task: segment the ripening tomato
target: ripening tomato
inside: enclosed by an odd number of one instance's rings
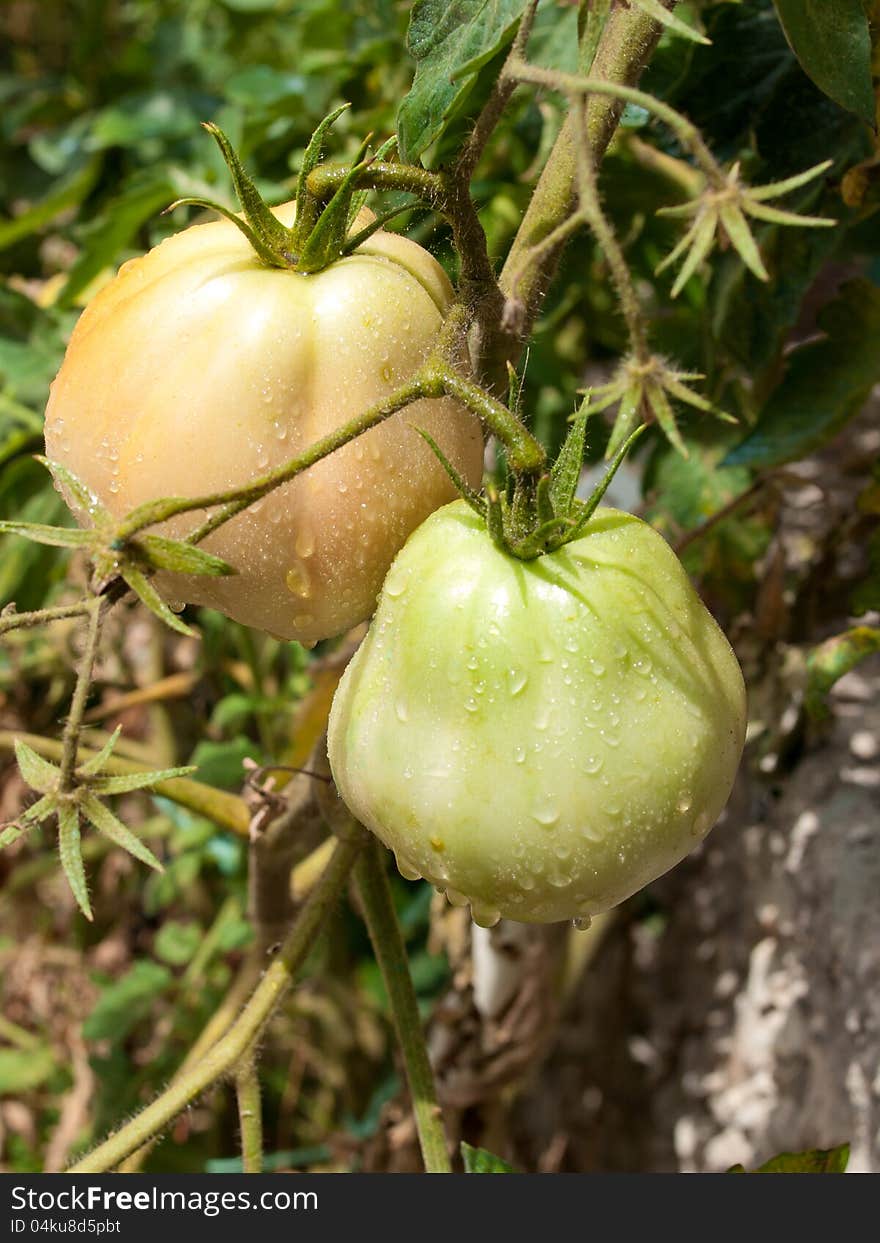
[[[123,267],[77,322],[46,413],[46,453],[78,476],[114,515],[122,516],[143,502],[165,496],[194,496],[239,486],[285,462],[393,390],[419,367],[450,303],[452,290],[439,264],[420,245],[380,230],[355,252],[313,275],[263,265],[234,224],[225,221],[187,228]],[[202,545],[236,567],[236,577],[214,578],[159,574],[155,584],[166,599],[209,605],[246,624],[307,643],[339,633],[370,616],[389,563],[412,529],[455,494],[443,469],[412,425],[427,429],[462,474],[477,485],[483,462],[479,421],[451,398],[417,402],[318,463],[213,533]],[[180,515],[159,530],[181,538],[205,515]],[[284,225],[293,224],[293,203],[275,210]],[[362,212],[357,228],[373,217]]]
[[[410,537],[391,568],[368,636],[341,680],[330,716],[329,757],[338,790],[351,811],[394,851],[404,876],[423,876],[457,902],[469,901],[476,921],[490,924],[502,916],[529,923],[586,918],[615,905],[682,859],[709,831],[728,798],[743,746],[746,718],[744,685],[739,665],[723,634],[694,591],[678,559],[657,531],[629,514],[599,508],[580,537],[555,552],[522,562],[495,547],[480,519],[460,500],[436,512]]]

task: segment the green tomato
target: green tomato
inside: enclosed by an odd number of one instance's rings
[[[478,517],[460,500],[437,511],[411,536],[391,566],[370,631],[340,683],[329,720],[329,758],[338,790],[350,810],[394,852],[403,875],[425,877],[456,903],[470,902],[476,922],[584,920],[617,904],[677,863],[703,839],[726,803],[741,755],[746,725],[745,691],[740,667],[723,633],[702,604],[672,550],[654,529],[627,513],[599,508],[582,536],[556,552],[525,562],[498,550]]]
[[[350,255],[311,275],[263,265],[234,224],[222,221],[189,227],[129,264],[93,299],[77,324],[48,403],[45,428],[47,455],[72,471],[116,517],[162,496],[191,497],[237,487],[285,463],[387,395],[414,373],[430,349],[452,299],[452,289],[437,260],[411,240],[380,230]],[[206,539],[202,547],[228,561],[238,573],[221,578],[159,573],[155,584],[166,599],[208,605],[247,625],[308,644],[337,634],[370,617],[393,556],[424,517],[456,495],[448,477],[413,425],[428,430],[460,472],[476,485],[481,477],[483,445],[478,419],[454,400],[443,398],[415,403],[315,465],[239,515]],[[158,531],[183,538],[205,515],[180,515]],[[275,209],[285,226],[294,223],[295,204]],[[363,211],[355,229],[374,218]]]

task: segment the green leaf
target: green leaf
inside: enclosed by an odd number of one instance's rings
[[[94,1008],[84,1024],[83,1033],[87,1040],[109,1040],[115,1042],[121,1041],[148,1013],[154,1001],[169,985],[173,978],[169,969],[153,961],[138,961],[128,972],[103,990]]]
[[[25,1093],[41,1086],[55,1071],[56,1065],[53,1053],[50,1047],[39,1044],[36,1048],[20,1049],[0,1049],[0,1095],[11,1095],[19,1098]]]
[[[407,45],[417,67],[411,90],[402,102],[398,114],[398,135],[402,160],[412,163],[441,135],[457,109],[468,96],[478,71],[513,39],[518,22],[526,7],[526,0],[417,0],[412,9]]]
[[[192,756],[193,763],[199,768],[201,782],[208,786],[232,789],[240,788],[243,777],[243,761],[247,758],[259,759],[255,743],[246,737],[241,736],[222,742],[202,741],[197,745]]]
[[[83,242],[81,253],[71,268],[58,303],[68,307],[104,268],[117,266],[121,253],[130,243],[143,224],[165,207],[175,194],[175,185],[164,169],[143,177],[134,179],[107,208]]]
[[[58,840],[61,863],[71,889],[82,912],[88,920],[92,921],[93,915],[89,900],[85,873],[81,850],[79,811],[77,807],[70,803],[62,803],[58,808],[58,823],[59,827]]]
[[[233,575],[238,572],[224,560],[195,546],[156,535],[143,535],[133,541],[143,555],[146,562],[153,568],[179,573],[213,576],[224,576]]]
[[[37,754],[33,749],[17,738],[14,743],[16,758],[21,775],[27,784],[33,789],[44,795],[56,792],[61,772],[56,766]]]
[[[460,1148],[466,1174],[507,1174],[516,1172],[511,1165],[486,1149],[472,1146],[462,1140]]]
[[[95,155],[85,165],[78,167],[53,188],[44,198],[35,203],[27,210],[12,219],[0,221],[0,250],[40,231],[60,214],[72,207],[78,207],[88,195],[97,180],[101,165],[101,158]]]
[[[66,528],[34,523],[3,520],[0,523],[0,535],[6,534],[17,535],[41,544],[58,547],[81,547],[91,542],[93,537],[90,531],[73,528]]]
[[[826,700],[829,691],[838,680],[865,658],[880,650],[880,628],[864,626],[858,626],[831,638],[812,650],[807,659],[807,685],[805,695],[805,706],[810,715],[816,719],[827,717],[829,713]]]
[[[871,69],[871,39],[867,16],[862,0],[774,0],[780,22],[790,45],[805,72],[822,91],[840,105],[870,123],[874,123],[874,100]]]
[[[171,966],[182,966],[189,962],[197,950],[204,936],[204,931],[198,923],[191,922],[185,923],[175,920],[169,920],[163,924],[156,936],[154,944],[154,951],[157,957]]]
[[[844,1144],[828,1150],[811,1150],[795,1153],[781,1153],[753,1171],[746,1171],[742,1164],[730,1168],[729,1173],[796,1173],[819,1174],[823,1173],[840,1174],[845,1173],[850,1154],[850,1144]]]
[[[95,828],[115,844],[123,849],[158,872],[163,871],[162,865],[149,848],[126,827],[94,794],[86,793],[81,798],[82,813]]]
[[[880,288],[862,278],[846,283],[837,298],[822,311],[817,323],[827,336],[819,342],[801,347],[790,356],[787,374],[769,399],[750,434],[728,454],[721,466],[744,465],[764,468],[795,460],[820,447],[861,409],[873,385],[880,379],[880,353],[875,345],[880,334]]]

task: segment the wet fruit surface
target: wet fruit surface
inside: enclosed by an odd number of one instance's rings
[[[235,226],[225,221],[186,229],[122,270],[86,309],[74,332],[62,369],[53,386],[46,417],[46,453],[76,474],[116,516],[161,496],[192,496],[239,486],[290,459],[406,381],[422,362],[452,297],[441,267],[425,250],[404,238],[380,231],[353,255],[309,276],[262,265]],[[412,424],[427,429],[470,482],[479,483],[483,446],[477,420],[451,399],[418,402],[309,469],[210,536],[203,545],[239,570],[234,578],[215,579],[160,575],[156,584],[170,601],[208,604],[247,624],[308,642],[334,635],[369,617],[391,558],[417,524],[454,495],[451,483]],[[205,514],[177,517],[162,532],[183,537]],[[291,203],[275,212],[288,225],[293,218]]]
[[[582,538],[535,561],[520,561],[499,551],[468,506],[458,501],[433,514],[408,541],[390,569],[371,630],[341,682],[330,717],[329,752],[334,778],[348,807],[394,851],[403,875],[425,877],[457,902],[471,901],[474,918],[489,925],[500,916],[532,922],[587,918],[620,902],[688,854],[713,825],[727,799],[744,744],[745,695],[741,671],[726,639],[700,601],[674,553],[656,532],[632,516],[609,509],[598,509]]]

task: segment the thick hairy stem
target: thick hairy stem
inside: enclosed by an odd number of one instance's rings
[[[348,840],[339,842],[324,874],[302,909],[296,922],[236,1022],[203,1058],[133,1119],[70,1169],[70,1173],[99,1173],[115,1167],[134,1151],[153,1137],[208,1088],[234,1070],[259,1036],[275,1008],[290,986],[337,901],[363,844],[363,834]]]
[[[0,636],[13,630],[33,627],[60,620],[82,616],[88,613],[92,606],[92,596],[71,604],[22,613],[11,611],[4,611],[0,616]]]
[[[382,972],[406,1071],[425,1169],[429,1173],[449,1173],[451,1168],[442,1117],[404,944],[395,912],[386,871],[386,852],[375,838],[364,850],[355,868],[356,883],[374,950]]]
[[[452,369],[441,368],[437,374],[436,381],[445,393],[460,400],[479,416],[489,430],[503,442],[507,450],[509,464],[516,471],[532,475],[540,473],[546,466],[546,453],[541,445],[510,410],[499,402],[478,385]]]
[[[87,623],[84,647],[77,674],[70,710],[62,736],[59,788],[65,792],[73,789],[75,782],[74,776],[79,740],[98,647],[104,604],[100,597],[92,597],[87,606]]]
[[[580,207],[608,263],[622,313],[626,323],[632,352],[639,362],[647,362],[649,355],[646,324],[642,315],[636,288],[622,249],[612,227],[603,210],[599,195],[598,179],[586,133],[585,105],[581,99],[576,99],[572,111],[578,137],[578,192]]]
[[[326,827],[315,796],[315,779],[307,772],[296,774],[280,793],[267,796],[277,802],[272,815],[269,803],[266,816],[259,809],[251,822],[249,862],[249,909],[257,940],[256,951],[262,957],[280,940],[294,916],[295,906],[291,884],[293,867],[326,836]],[[326,740],[323,735],[314,752],[326,754]]]
[[[518,360],[523,341],[527,339],[557,265],[564,243],[531,257],[535,247],[572,215],[576,197],[575,122],[570,115],[560,131],[509,253],[499,281],[505,296],[512,296],[512,278],[516,277],[519,314],[498,332],[480,343],[479,372],[499,376],[506,370],[506,362]],[[661,27],[640,11],[618,8],[611,14],[590,67],[593,78],[624,84],[635,83],[643,71],[661,34]],[[600,162],[618,123],[623,103],[612,96],[596,95],[591,98],[587,118],[588,135],[595,165]],[[673,0],[663,0],[671,8]]]
[[[252,1054],[245,1056],[236,1074],[236,1094],[240,1129],[243,1172],[247,1174],[258,1174],[262,1172],[263,1158],[263,1136],[260,1086],[255,1062]]]
[[[510,72],[520,81],[545,86],[563,93],[586,96],[597,95],[642,107],[670,127],[684,146],[689,150],[711,183],[721,188],[725,185],[724,171],[703,139],[698,127],[682,114],[648,93],[620,83],[604,81],[594,75],[582,76],[548,70],[520,61],[511,66]]]
[[[226,996],[191,1047],[179,1069],[172,1080],[172,1084],[176,1084],[194,1067],[198,1065],[207,1053],[229,1029],[259,979],[262,966],[262,959],[258,961],[256,954],[250,954],[242,966]],[[154,1137],[131,1153],[117,1168],[120,1173],[138,1173],[158,1140]]]

